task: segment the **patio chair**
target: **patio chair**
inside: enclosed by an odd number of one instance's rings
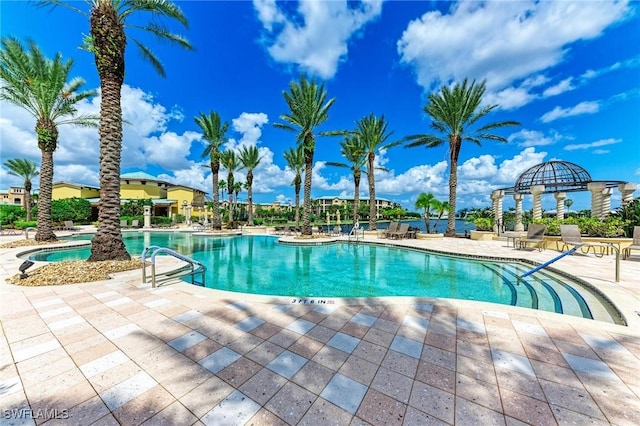
[[[138,228],[139,226],[139,221],[138,219],[134,219],[133,218],[131,227],[134,228]]]
[[[633,241],[631,245],[623,249],[623,259],[624,259],[628,258],[631,254],[632,249],[633,250],[640,250],[640,226],[634,226],[633,239]]]
[[[6,229],[1,226],[3,225],[0,225],[0,235],[17,235],[15,229]]]
[[[394,233],[398,231],[398,228],[399,222],[391,222],[388,229],[384,231],[384,235],[383,233],[384,238],[390,238],[390,234]]]
[[[341,236],[342,232],[340,227],[336,225],[332,230],[330,235],[333,236]]]
[[[546,225],[536,224],[530,224],[528,228],[526,237],[519,240],[518,243],[518,248],[522,249],[529,246],[531,244],[540,251],[546,248],[546,244],[544,238],[544,234],[546,229]]]
[[[580,246],[582,252],[586,254],[592,249],[595,256],[602,257],[612,246],[611,244],[594,242],[583,242],[578,225],[560,225],[561,237],[560,241],[563,244],[561,250],[562,252],[572,246]],[[586,248],[586,253],[582,248]],[[596,251],[597,247],[601,250]]]
[[[126,228],[130,227],[128,225],[128,221],[126,219],[122,220],[121,218],[120,223],[120,227],[122,228]]]
[[[327,233],[323,227],[322,225],[317,225],[316,232],[319,235],[323,235],[327,234]]]
[[[409,224],[405,223],[401,224],[400,223],[398,230],[389,234],[388,238],[396,239],[405,238],[407,237],[408,232],[409,228]]]

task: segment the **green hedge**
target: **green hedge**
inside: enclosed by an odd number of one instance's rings
[[[629,237],[626,231],[629,225],[629,221],[616,216],[608,216],[602,221],[596,218],[576,217],[571,217],[560,221],[552,218],[534,219],[532,223],[538,224],[542,224],[546,226],[545,234],[551,236],[560,236],[560,225],[569,224],[578,225],[581,234],[591,237]]]

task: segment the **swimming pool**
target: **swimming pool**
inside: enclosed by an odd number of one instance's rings
[[[460,299],[482,301],[531,308],[617,323],[623,322],[619,313],[602,295],[582,283],[544,271],[538,272],[524,279],[516,278],[532,267],[521,263],[463,258],[383,245],[341,242],[323,245],[305,246],[280,244],[275,236],[260,236],[210,237],[177,232],[133,232],[122,235],[130,254],[139,255],[145,247],[153,245],[167,247],[201,262],[206,266],[206,287],[229,291],[300,298],[322,298],[407,296]],[[29,260],[52,261],[86,259],[89,255],[89,247],[50,251],[40,251],[29,255]],[[89,240],[92,235],[80,235],[72,238]]]

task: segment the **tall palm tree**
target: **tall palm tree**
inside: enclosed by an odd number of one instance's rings
[[[224,191],[226,190],[227,186],[226,181],[224,180],[219,180],[218,186],[219,188],[220,194],[220,198],[223,198]]]
[[[257,146],[243,146],[240,152],[240,162],[243,169],[247,169],[247,178],[246,184],[248,196],[248,225],[253,226],[252,190],[253,178],[254,178],[253,171],[259,164],[262,158],[259,156],[259,152]]]
[[[290,131],[297,132],[297,142],[302,147],[305,163],[303,213],[303,225],[302,234],[310,236],[312,232],[310,221],[311,207],[312,172],[315,147],[315,129],[328,119],[328,111],[335,102],[335,98],[326,100],[327,94],[323,84],[318,86],[315,81],[308,81],[303,75],[298,82],[292,81],[289,86],[289,92],[283,91],[283,95],[290,110],[290,114],[284,114],[279,117],[286,123],[274,123],[275,127]],[[335,132],[326,131],[318,133],[318,136],[327,136],[344,135],[341,131]]]
[[[430,211],[432,208],[436,208],[439,202],[432,193],[419,193],[415,203],[415,207],[419,209],[424,209],[424,217],[426,229],[427,234],[431,232],[430,223]]]
[[[233,209],[233,194],[235,189],[234,172],[239,169],[240,164],[238,158],[233,150],[226,150],[221,152],[220,157],[220,162],[222,166],[227,172],[227,179],[226,184],[229,200],[229,221],[232,228],[234,226]]]
[[[507,126],[517,126],[521,124],[515,121],[503,121],[490,123],[476,128],[477,122],[485,117],[499,105],[482,106],[482,100],[486,87],[486,80],[477,85],[474,79],[469,86],[467,78],[460,84],[456,84],[452,87],[442,86],[440,92],[430,94],[424,110],[432,120],[431,127],[442,135],[421,134],[408,136],[403,140],[410,142],[405,147],[414,147],[423,146],[428,148],[440,146],[448,141],[450,158],[449,189],[449,205],[451,214],[448,215],[448,223],[445,236],[455,236],[455,217],[457,182],[457,167],[462,141],[472,142],[480,146],[482,140],[491,140],[506,143],[507,139],[501,136],[486,132],[491,130]]]
[[[304,157],[304,153],[300,146],[294,148],[292,147],[283,154],[288,166],[295,174],[292,184],[294,186],[295,196],[295,219],[296,227],[299,228],[299,221],[300,217],[299,213],[300,197],[299,198],[302,180],[301,176],[305,165]]]
[[[245,188],[246,184],[235,180],[233,189],[234,193],[234,211],[238,211],[238,201],[240,192]]]
[[[24,205],[26,212],[26,221],[32,221],[31,212],[31,203],[32,179],[39,175],[39,171],[37,170],[37,166],[35,162],[25,159],[9,159],[3,165],[9,170],[8,174],[20,177],[24,179],[23,184],[25,190]]]
[[[64,6],[90,18],[90,36],[86,41],[87,47],[94,55],[99,78],[102,97],[99,134],[100,138],[100,199],[98,217],[99,225],[92,242],[89,261],[116,260],[129,260],[130,256],[125,247],[120,226],[120,169],[122,145],[122,123],[121,90],[125,75],[125,49],[128,39],[125,29],[139,29],[149,32],[160,39],[177,44],[186,49],[193,49],[188,41],[180,35],[169,32],[167,28],[155,21],[160,17],[172,19],[187,27],[187,21],[181,10],[174,2],[167,0],[87,0],[83,2],[89,10],[83,10],[77,7],[78,2],[65,2],[61,0],[40,0],[40,5]],[[149,48],[136,39],[130,38],[139,49],[143,58],[149,62],[162,77],[166,74],[160,61]],[[144,13],[149,13],[150,22],[145,25],[140,22],[140,16]]]
[[[41,151],[40,186],[38,201],[37,229],[35,237],[36,241],[55,241],[56,237],[53,231],[51,215],[51,202],[54,164],[53,155],[58,143],[58,125],[69,124],[84,126],[95,126],[97,117],[77,114],[77,104],[82,101],[95,95],[95,91],[80,91],[85,82],[80,78],[75,78],[67,83],[73,63],[71,59],[64,61],[60,52],[52,59],[46,58],[34,41],[28,41],[29,51],[16,38],[3,38],[1,43],[0,58],[0,99],[8,101],[24,109],[36,119],[35,132],[37,136],[38,147]]]
[[[220,116],[217,112],[210,112],[208,116],[202,113],[195,118],[195,122],[199,125],[203,132],[203,139],[207,142],[202,157],[209,157],[212,174],[213,192],[213,221],[212,225],[213,229],[221,229],[221,222],[218,191],[219,183],[220,155],[220,147],[227,142],[226,133],[229,127],[229,122],[222,122]]]
[[[379,150],[388,148],[397,144],[397,142],[387,143],[387,141],[393,132],[387,132],[388,125],[385,121],[384,115],[378,118],[373,114],[361,119],[356,125],[356,129],[355,134],[364,148],[367,156],[367,167],[369,191],[369,203],[370,207],[369,220],[369,230],[377,230],[377,210],[375,194],[375,181],[374,170],[375,152]]]
[[[362,171],[367,161],[367,158],[365,148],[358,137],[348,136],[340,143],[342,156],[348,161],[348,164],[336,162],[327,162],[327,165],[349,169],[353,173],[354,185],[353,223],[358,222],[359,194],[359,189]]]

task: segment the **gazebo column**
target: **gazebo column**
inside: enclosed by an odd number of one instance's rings
[[[600,214],[598,218],[602,220],[611,213],[611,196],[613,192],[613,188],[606,188],[602,190],[601,198],[602,202],[601,205],[601,209]]]
[[[564,218],[564,202],[567,196],[565,192],[557,192],[553,194],[555,198],[557,203],[556,206],[556,219],[559,220],[563,220]]]
[[[601,218],[602,214],[603,191],[605,190],[605,182],[591,182],[587,184],[587,188],[591,193],[591,218]]]
[[[525,194],[517,193],[513,195],[515,203],[515,218],[516,222],[515,224],[514,231],[519,232],[524,231],[524,226],[522,222],[522,202]]]
[[[502,203],[504,195],[504,190],[496,190],[491,193],[491,198],[493,202],[494,218],[494,224],[493,228],[494,232],[499,233],[502,226],[503,214],[503,207]]]
[[[535,185],[530,187],[530,191],[533,196],[533,219],[542,219],[542,204],[541,197],[542,193],[546,190],[544,185]]]
[[[637,184],[633,183],[624,183],[618,185],[618,188],[621,193],[622,203],[623,206],[633,201],[633,195],[637,188]]]

